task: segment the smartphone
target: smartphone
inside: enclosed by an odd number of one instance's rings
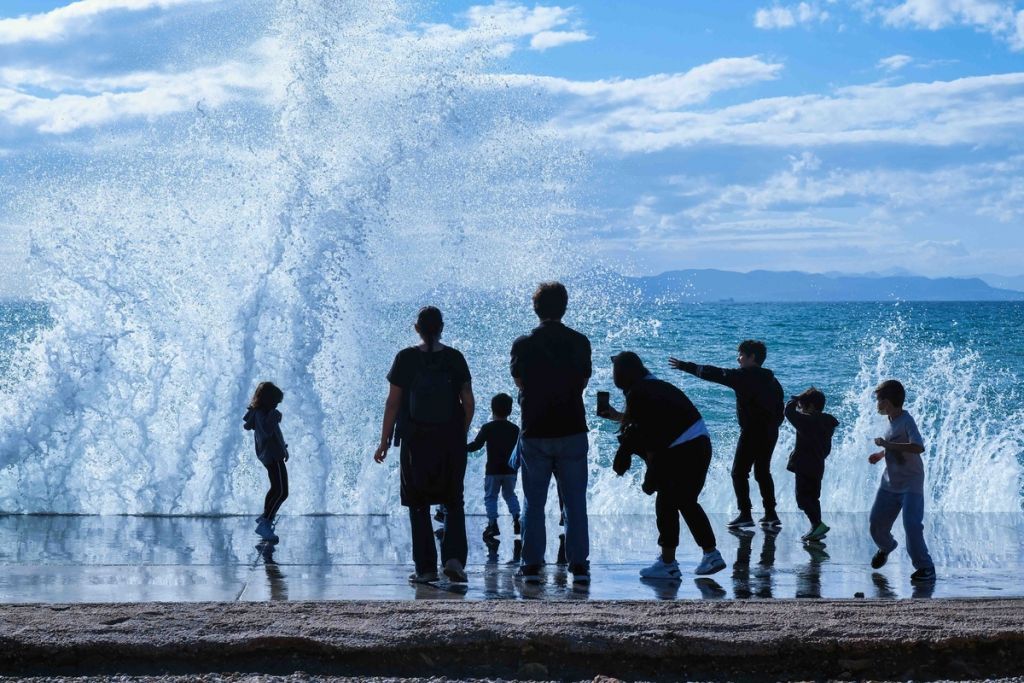
[[[597,391],[597,415],[602,416],[610,410],[610,393],[606,391]]]

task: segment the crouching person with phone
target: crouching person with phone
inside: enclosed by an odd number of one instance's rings
[[[655,506],[661,552],[654,564],[641,570],[640,575],[646,579],[679,580],[682,576],[675,556],[679,541],[681,514],[694,540],[704,553],[695,571],[699,575],[709,575],[724,569],[726,565],[716,546],[716,539],[708,518],[698,501],[710,465],[712,452],[710,437],[700,413],[682,390],[651,375],[637,354],[627,351],[612,357],[614,384],[625,393],[625,411],[621,413],[607,404],[607,395],[599,396],[598,416],[620,422],[620,447],[612,467],[620,477],[630,468],[633,454],[641,455],[647,466],[643,488],[648,495],[656,494]]]

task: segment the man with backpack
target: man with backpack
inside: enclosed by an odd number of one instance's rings
[[[770,469],[771,460],[779,435],[779,429],[784,419],[784,391],[772,371],[762,367],[767,355],[766,345],[762,341],[746,340],[739,344],[737,361],[739,368],[727,369],[693,363],[671,358],[669,363],[673,368],[728,387],[735,391],[737,416],[740,430],[731,474],[740,514],[727,525],[731,528],[754,527],[749,486],[749,475],[752,467],[761,495],[765,515],[758,521],[767,531],[779,530],[782,524],[777,515],[774,485]]]
[[[533,296],[533,308],[541,323],[533,331],[515,341],[511,350],[511,375],[520,391],[522,425],[521,458],[524,499],[522,564],[516,576],[530,583],[539,583],[546,545],[545,508],[551,477],[555,477],[564,505],[566,559],[575,584],[589,584],[589,537],[586,496],[588,472],[588,429],[582,395],[592,373],[590,341],[586,336],[564,325],[561,321],[567,309],[568,295],[565,287],[556,281],[540,284]]]

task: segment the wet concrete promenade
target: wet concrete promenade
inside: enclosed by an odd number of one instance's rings
[[[852,598],[857,594],[880,599],[972,597],[1001,598],[1024,597],[1024,522],[1020,515],[935,514],[928,517],[926,533],[940,578],[933,587],[912,587],[910,560],[900,547],[880,572],[867,565],[874,550],[867,532],[866,514],[845,514],[827,519],[834,528],[822,546],[807,546],[798,541],[805,522],[796,515],[784,515],[781,533],[730,534],[725,531],[725,515],[712,519],[728,568],[705,580],[692,575],[699,551],[687,544],[680,548],[682,582],[642,582],[636,573],[656,556],[654,517],[641,516],[593,516],[591,522],[593,584],[588,589],[574,588],[564,567],[556,566],[558,521],[550,520],[547,577],[541,586],[526,586],[514,579],[513,542],[507,518],[502,520],[502,544],[490,550],[481,542],[484,517],[469,517],[470,552],[468,585],[411,586],[406,578],[412,567],[408,525],[404,517],[282,517],[277,528],[282,541],[271,549],[259,549],[249,518],[0,516],[0,603],[267,601],[470,599],[614,600]],[[896,538],[902,543],[902,531],[897,525]]]

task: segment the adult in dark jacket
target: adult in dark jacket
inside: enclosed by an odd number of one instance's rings
[[[708,365],[700,365],[671,357],[670,365],[674,368],[733,389],[736,396],[736,409],[740,430],[731,475],[740,514],[727,525],[732,528],[754,526],[748,476],[752,468],[761,493],[764,515],[760,520],[761,525],[771,530],[777,529],[782,525],[777,515],[774,485],[770,469],[771,458],[778,440],[779,427],[783,421],[784,397],[782,388],[772,371],[762,367],[768,350],[762,341],[747,340],[739,344],[737,361],[740,368],[726,369]]]
[[[639,575],[646,579],[679,580],[681,575],[676,556],[679,539],[679,514],[683,517],[694,540],[704,553],[695,572],[700,575],[712,574],[725,568],[725,562],[717,549],[715,536],[707,516],[698,501],[711,462],[712,448],[709,434],[700,412],[680,389],[653,376],[635,353],[627,351],[612,357],[614,384],[623,391],[626,403],[623,414],[610,407],[602,416],[621,422],[620,449],[613,466],[620,476],[628,470],[632,453],[640,454],[648,464],[643,491],[656,494],[655,507],[661,552],[654,564],[641,570]]]
[[[840,422],[832,415],[823,412],[826,402],[825,394],[813,386],[798,396],[792,397],[785,407],[785,417],[796,429],[796,443],[787,463],[787,469],[795,474],[795,490],[798,507],[805,513],[810,523],[810,530],[802,536],[803,540],[815,541],[824,538],[830,528],[822,522],[820,499],[820,493],[826,457],[831,453],[833,435]]]
[[[467,455],[466,436],[474,414],[475,404],[468,365],[460,351],[441,344],[440,339],[444,324],[440,310],[428,305],[419,311],[415,327],[423,343],[398,352],[387,377],[390,385],[383,419],[381,440],[373,459],[383,464],[394,437],[400,447],[401,501],[409,510],[415,571],[409,578],[412,582],[423,583],[437,580],[437,552],[430,516],[430,504],[444,504],[447,510],[441,551],[444,574],[453,581],[466,582],[465,567],[468,551],[465,526],[463,494]]]

